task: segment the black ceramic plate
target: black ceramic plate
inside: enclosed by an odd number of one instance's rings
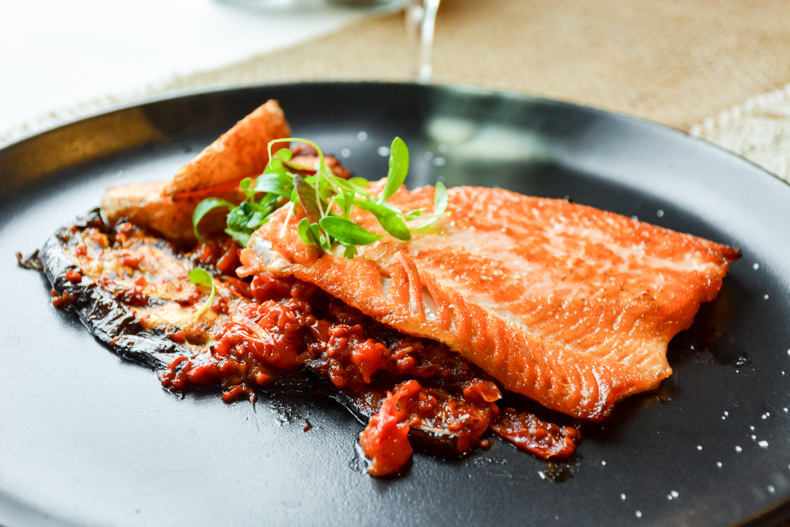
[[[560,103],[474,89],[383,84],[308,84],[252,87],[156,101],[88,119],[31,138],[0,151],[0,232],[2,292],[0,343],[0,524],[7,525],[501,525],[716,525],[774,521],[787,513],[790,483],[790,187],[747,162],[676,131],[616,115]],[[739,247],[744,257],[734,264],[719,298],[701,311],[692,329],[674,339],[668,355],[675,372],[658,391],[622,403],[609,423],[584,427],[584,440],[570,463],[550,465],[495,439],[490,449],[457,461],[417,454],[402,478],[378,480],[367,476],[354,444],[362,425],[330,401],[283,398],[225,405],[215,396],[177,398],[162,389],[151,370],[123,362],[90,337],[75,318],[50,306],[48,286],[38,273],[17,268],[13,252],[33,250],[60,225],[97,204],[105,186],[165,178],[237,120],[268,98],[279,98],[297,135],[311,138],[342,158],[356,174],[377,178],[385,174],[387,160],[378,152],[396,135],[406,139],[412,155],[412,187],[442,179],[449,185],[471,184],[501,186],[540,196],[563,197]]]

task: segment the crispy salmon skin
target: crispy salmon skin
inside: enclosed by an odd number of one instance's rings
[[[733,248],[564,200],[529,197],[501,189],[474,187],[449,188],[447,213],[432,226],[430,232],[416,234],[407,242],[387,236],[360,249],[357,258],[345,259],[340,251],[323,252],[300,241],[296,226],[302,216],[281,208],[254,236],[242,254],[241,274],[252,275],[260,271],[293,276],[314,284],[366,314],[405,333],[441,341],[500,381],[505,388],[527,396],[547,407],[585,420],[605,419],[615,403],[631,395],[656,388],[672,372],[665,355],[669,341],[691,323],[701,304],[716,298],[730,263],[740,254]],[[404,211],[433,206],[434,187],[426,187],[412,191],[402,188],[388,202]],[[383,232],[368,212],[356,211],[351,219],[370,231]]]

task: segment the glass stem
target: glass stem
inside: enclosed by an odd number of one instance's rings
[[[412,68],[411,77],[419,83],[424,84],[431,82],[432,70],[432,51],[436,16],[441,0],[408,0],[406,12],[406,23],[407,35],[412,51]]]

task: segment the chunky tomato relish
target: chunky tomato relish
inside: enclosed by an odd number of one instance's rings
[[[503,411],[497,404],[502,397],[499,387],[483,372],[441,344],[397,332],[375,321],[310,284],[295,279],[258,274],[244,287],[230,286],[245,299],[236,304],[228,319],[214,332],[215,343],[207,353],[192,359],[180,357],[170,364],[162,380],[166,386],[178,391],[215,384],[222,386],[224,400],[231,401],[243,395],[254,397],[255,386],[265,387],[283,375],[299,371],[316,374],[344,393],[358,410],[372,418],[360,436],[360,444],[370,460],[369,472],[375,477],[395,473],[407,462],[412,452],[410,437],[424,446],[434,443],[456,454],[462,454],[477,446],[489,428],[519,448],[545,458],[568,457],[573,451],[579,434],[576,429],[547,423],[530,414],[507,408]],[[194,252],[206,264],[236,261],[238,249],[231,240],[223,245],[201,246]],[[229,265],[223,265],[223,280],[238,281]]]
[[[111,228],[95,218],[84,224],[60,232],[60,246],[74,265],[62,270],[63,280],[56,280],[52,303],[78,310],[110,301],[108,325],[125,319],[124,328],[106,328],[96,334],[113,335],[105,341],[126,357],[136,352],[145,355],[148,351],[128,348],[141,346],[141,337],[159,338],[169,343],[156,357],[167,362],[161,374],[162,385],[180,394],[192,389],[220,386],[224,402],[254,397],[262,389],[276,388],[282,381],[309,380],[304,386],[330,393],[367,422],[359,442],[370,461],[369,474],[380,476],[397,473],[411,457],[413,448],[448,455],[461,455],[488,444],[486,433],[490,430],[521,449],[546,459],[571,456],[579,437],[577,429],[553,424],[505,406],[497,382],[442,344],[400,333],[379,323],[310,284],[291,278],[262,274],[242,280],[236,274],[239,246],[230,238],[202,243],[186,254],[125,221]],[[214,294],[207,287],[189,284],[188,271],[198,265],[214,274]],[[128,316],[115,313],[116,307],[127,311]],[[83,318],[96,323],[95,313]],[[103,295],[100,303],[89,296]],[[150,366],[156,361],[140,360]]]

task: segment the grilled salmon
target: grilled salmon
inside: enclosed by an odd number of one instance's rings
[[[358,256],[347,260],[340,251],[323,252],[300,241],[296,227],[302,216],[282,209],[254,235],[241,256],[241,276],[265,272],[297,278],[313,284],[377,320],[407,334],[441,341],[496,379],[507,389],[520,393],[552,409],[579,418],[596,421],[605,418],[617,402],[633,394],[654,389],[672,372],[665,355],[671,338],[690,325],[701,304],[716,298],[730,263],[740,255],[734,248],[565,200],[528,197],[499,188],[459,187],[448,190],[448,211],[427,231],[402,242],[387,235],[371,245],[360,247]],[[433,206],[434,187],[413,190],[401,189],[387,202],[404,211]],[[366,211],[355,211],[351,219],[372,232],[383,233],[375,218]]]

